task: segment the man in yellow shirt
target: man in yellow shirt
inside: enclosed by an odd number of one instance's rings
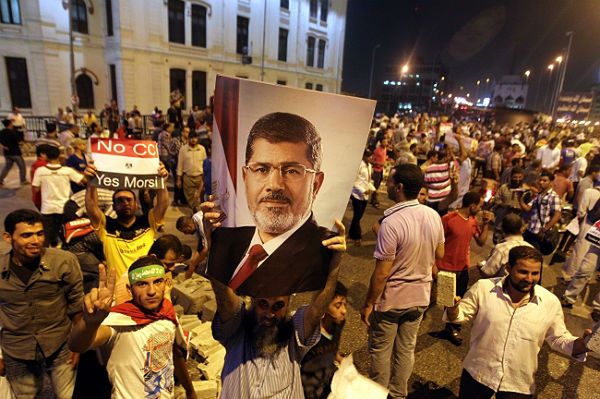
[[[157,190],[157,203],[146,215],[136,216],[139,206],[134,192],[127,189],[116,190],[113,195],[113,208],[118,217],[114,218],[108,217],[103,214],[98,205],[97,187],[87,184],[85,201],[86,212],[103,245],[107,265],[109,269],[115,269],[117,278],[127,272],[128,268],[134,261],[147,254],[156,236],[157,231],[162,222],[169,205],[169,196],[166,184],[163,189]],[[91,176],[95,175],[97,169],[91,162],[86,169],[85,174]],[[167,179],[168,173],[161,162],[158,173],[162,179]]]

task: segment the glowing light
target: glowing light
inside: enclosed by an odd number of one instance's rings
[[[480,85],[481,81],[479,80],[477,80],[476,84],[479,85]]]
[[[557,56],[559,57],[556,57],[555,61],[560,64],[562,62],[563,58],[562,56]]]
[[[524,75],[528,78],[530,76],[531,72],[532,71],[528,70],[526,71],[525,71]]]
[[[547,69],[551,71],[552,72],[554,68],[554,64],[549,64],[551,65],[548,65]]]
[[[401,72],[404,74],[408,73],[409,67],[408,63],[402,66]]]

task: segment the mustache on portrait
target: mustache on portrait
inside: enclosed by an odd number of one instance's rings
[[[281,192],[275,191],[265,196],[260,199],[260,202],[271,201],[283,201],[289,203],[292,201],[285,195]]]

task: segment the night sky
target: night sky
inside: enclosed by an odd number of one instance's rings
[[[366,98],[368,91],[372,49],[377,44],[381,44],[376,53],[373,89],[376,95],[385,65],[403,65],[406,61],[421,59],[427,64],[438,58],[449,70],[449,78],[458,94],[458,86],[464,86],[464,92],[476,93],[476,80],[497,79],[506,74],[523,74],[526,69],[531,69],[529,99],[533,97],[538,86],[544,91],[548,84],[547,66],[568,46],[567,30],[574,32],[572,49],[565,80],[564,91],[589,91],[592,84],[600,81],[600,0],[363,0],[348,0],[342,91]],[[544,73],[540,85],[539,72]]]

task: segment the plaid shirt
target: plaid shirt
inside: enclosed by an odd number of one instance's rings
[[[546,194],[542,195],[541,193],[537,195],[531,203],[532,208],[531,213],[531,218],[528,227],[528,231],[535,234],[539,233],[542,229],[552,218],[556,212],[561,212],[561,200],[557,193],[551,189]]]

